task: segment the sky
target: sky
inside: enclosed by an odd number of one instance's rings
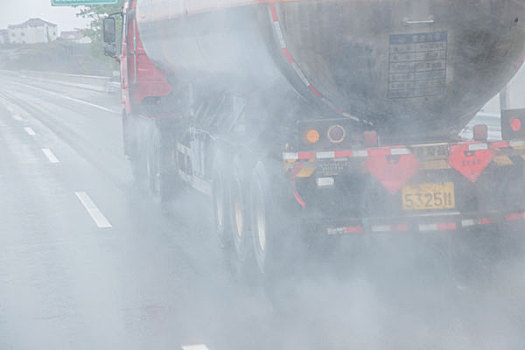
[[[30,18],[39,18],[57,24],[59,31],[70,30],[77,28],[83,28],[87,25],[87,21],[83,19],[77,18],[75,14],[80,10],[78,8],[68,7],[55,7],[51,6],[51,0],[0,0],[0,29],[6,29],[8,25],[21,23]]]

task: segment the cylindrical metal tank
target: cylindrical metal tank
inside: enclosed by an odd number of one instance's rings
[[[434,137],[456,133],[481,106],[505,85],[521,66],[525,52],[525,0],[258,0],[138,0],[137,13],[140,34],[148,56],[182,81],[199,81],[239,94],[249,94],[259,88],[271,88],[282,77],[307,99],[340,115],[394,134],[415,133]]]

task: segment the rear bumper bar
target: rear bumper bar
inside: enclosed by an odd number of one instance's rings
[[[331,236],[383,233],[408,232],[422,232],[459,231],[469,228],[500,224],[525,223],[525,212],[510,212],[506,214],[499,213],[475,214],[466,214],[456,213],[445,215],[417,215],[398,218],[378,218],[342,220],[337,222],[319,222],[306,224],[311,227],[316,227],[315,231]]]

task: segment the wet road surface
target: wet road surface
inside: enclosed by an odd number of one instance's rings
[[[382,237],[367,245],[365,251],[356,252],[351,241],[342,242],[340,250],[327,252],[306,263],[303,271],[276,288],[271,298],[259,290],[235,281],[226,265],[208,219],[211,215],[207,198],[188,191],[166,208],[134,184],[127,162],[122,153],[121,124],[117,97],[92,91],[37,81],[15,73],[1,72],[0,105],[0,349],[178,349],[189,344],[205,344],[210,349],[521,349],[525,347],[525,272],[520,230],[501,229],[496,232],[473,232],[460,236],[432,236]]]

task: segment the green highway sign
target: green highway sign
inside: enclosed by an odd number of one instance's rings
[[[118,0],[51,0],[51,5],[54,6],[63,6],[82,5],[100,5],[113,4],[117,4]]]

